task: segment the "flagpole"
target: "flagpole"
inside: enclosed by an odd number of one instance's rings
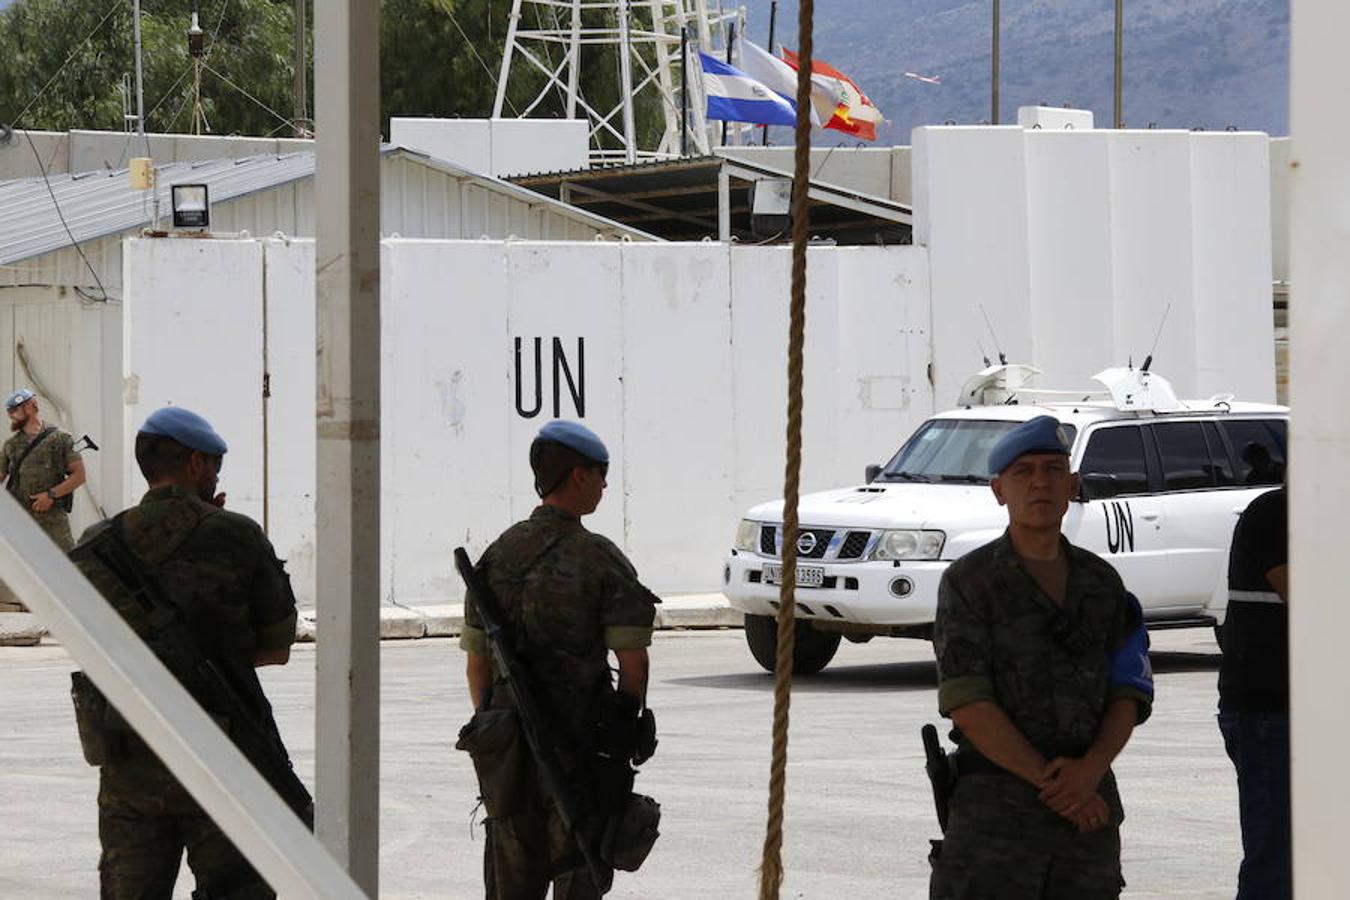
[[[1124,127],[1123,112],[1123,0],[1116,0],[1115,5],[1114,81],[1114,128],[1119,129]]]
[[[731,66],[733,59],[733,52],[736,36],[736,21],[733,19],[726,23],[728,34],[726,52],[726,63]],[[722,126],[720,146],[727,146],[729,123],[724,119]]]
[[[1000,63],[1000,0],[992,0],[991,85],[991,125],[998,125],[1000,120],[1000,99],[999,95]]]
[[[776,25],[776,21],[778,9],[778,0],[772,0],[770,7],[770,14],[768,36],[768,51],[772,56],[775,52],[774,48]],[[764,125],[762,135],[762,146],[768,146],[768,125]]]

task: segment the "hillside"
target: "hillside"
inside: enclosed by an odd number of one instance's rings
[[[1283,0],[1126,0],[1124,118],[1128,126],[1241,128],[1288,134],[1289,1]],[[815,21],[816,53],[858,81],[890,121],[879,142],[906,144],[913,126],[945,122],[976,123],[990,118],[990,0],[817,0]],[[1113,0],[1002,0],[1001,121],[1015,121],[1017,107],[1042,102],[1093,109],[1101,126],[1112,122]],[[749,38],[763,45],[767,42],[769,0],[747,0]],[[785,0],[779,3],[778,42],[795,47],[797,2]],[[903,76],[905,70],[941,76],[941,86],[928,85]],[[772,137],[776,143],[790,139],[785,131]]]

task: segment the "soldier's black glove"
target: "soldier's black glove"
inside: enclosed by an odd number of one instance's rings
[[[640,765],[652,756],[656,748],[655,717],[650,709],[641,709],[637,700],[624,693],[616,691],[605,697],[602,703],[599,725],[599,745],[601,752],[610,757],[630,761],[635,765]]]
[[[632,757],[633,766],[640,766],[654,755],[658,742],[656,735],[656,723],[653,711],[645,707],[637,721],[635,747]]]

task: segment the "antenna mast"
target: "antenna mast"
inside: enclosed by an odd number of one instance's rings
[[[726,48],[729,22],[742,13],[710,14],[708,0],[513,0],[492,116],[585,118],[588,122],[591,165],[637,162],[643,160],[675,158],[681,155],[682,92],[692,90],[688,109],[693,118],[687,134],[691,152],[707,153],[714,142],[705,118],[696,74],[686,73],[681,51],[681,33],[688,27],[690,60],[698,50],[719,56]],[[638,109],[644,100],[658,103],[665,127],[654,144],[639,137]],[[617,57],[619,79],[610,89],[586,91],[581,74],[600,61],[608,66]],[[518,107],[507,92],[537,82],[542,73],[544,83]]]
[[[193,72],[193,133],[198,135],[211,132],[201,99],[201,78],[204,50],[204,34],[199,25],[199,17],[196,2],[191,17],[190,25],[187,32],[189,53],[192,58]]]
[[[137,116],[137,134],[144,137],[144,95],[143,84],[140,0],[133,0],[133,23]]]

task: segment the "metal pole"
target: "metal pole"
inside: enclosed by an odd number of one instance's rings
[[[309,117],[307,105],[307,81],[306,0],[295,0],[294,9],[294,34],[293,38],[294,68],[293,88],[294,98],[294,115],[293,132],[295,137],[304,137],[306,132],[305,126]]]
[[[136,87],[137,115],[137,134],[144,137],[144,99],[140,0],[133,0],[133,25]]]
[[[621,0],[617,13],[620,42],[620,83],[625,149],[625,161],[630,164],[636,161],[636,140],[632,83],[631,41],[628,11],[628,0]]]
[[[378,896],[380,512],[380,191],[379,46],[380,0],[327,0],[316,5],[317,168],[316,172],[317,406],[317,555],[318,631],[316,690],[316,835],[371,897]]]
[[[681,26],[681,71],[682,75],[681,102],[681,156],[688,156],[689,82],[688,76],[689,66],[688,41],[688,26]]]
[[[1000,70],[1000,0],[992,0],[991,76],[991,124],[998,125],[1000,121],[1000,101],[999,92]]]
[[[1114,79],[1114,127],[1119,129],[1124,127],[1123,108],[1123,0],[1115,0]]]
[[[508,27],[505,39],[502,60],[499,72],[492,114],[492,118],[501,118],[507,90],[511,62],[515,45],[515,40],[518,24],[521,17],[521,0],[513,0],[512,10],[508,18]]]
[[[582,25],[581,6],[581,0],[573,0],[571,11],[571,26],[569,48],[569,62],[566,115],[568,119],[576,118],[576,110],[578,97],[581,60],[581,29]]]
[[[769,26],[768,33],[768,50],[771,55],[775,53],[774,49],[776,26],[776,21],[778,9],[778,0],[772,0],[770,8]],[[762,131],[762,145],[767,147],[769,140],[768,125],[764,125]]]
[[[732,64],[734,47],[736,36],[736,24],[734,20],[726,23],[728,36],[725,56],[725,60],[728,65]],[[722,147],[727,145],[729,123],[723,120],[721,128],[721,138],[720,143]]]
[[[1350,779],[1342,750],[1350,733],[1350,710],[1324,687],[1350,678],[1350,656],[1345,653],[1343,636],[1350,627],[1350,609],[1344,604],[1316,602],[1320,596],[1344,596],[1344,564],[1350,542],[1341,523],[1350,500],[1350,481],[1342,476],[1350,451],[1350,426],[1343,412],[1346,383],[1350,383],[1350,359],[1343,347],[1344,321],[1350,298],[1350,158],[1344,151],[1350,139],[1350,118],[1335,113],[1344,106],[1345,35],[1350,32],[1350,5],[1322,0],[1293,0],[1290,18],[1291,41],[1290,282],[1291,401],[1289,499],[1289,543],[1292,589],[1301,599],[1289,605],[1289,658],[1298,662],[1290,667],[1292,746],[1292,832],[1294,880],[1298,898],[1350,897],[1350,856],[1327,823],[1344,814]]]

